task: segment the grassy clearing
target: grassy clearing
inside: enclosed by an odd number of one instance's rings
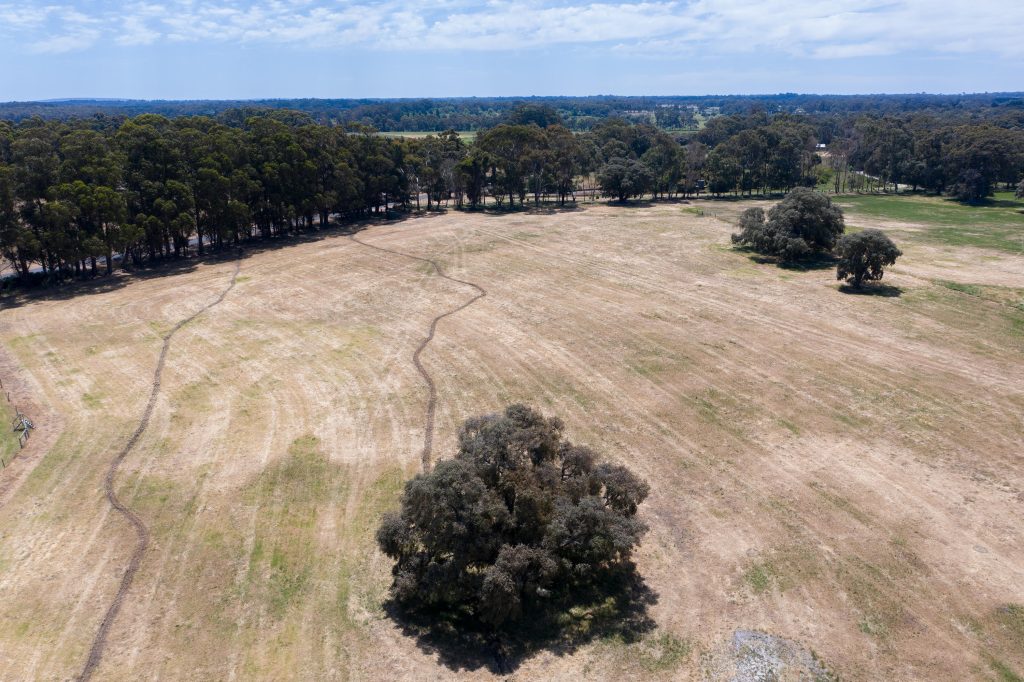
[[[836,201],[848,213],[847,222],[855,223],[859,216],[879,220],[891,220],[920,225],[926,229],[920,232],[908,232],[912,237],[952,246],[970,246],[996,249],[1013,253],[1024,253],[1024,201],[1014,199],[1012,193],[1004,192],[979,205],[966,205],[946,198],[915,195],[851,195],[838,197]]]
[[[438,135],[439,131],[384,131],[377,133],[381,136],[391,138],[401,138],[420,139]],[[456,131],[460,139],[464,142],[469,143],[473,142],[476,136],[476,131]]]

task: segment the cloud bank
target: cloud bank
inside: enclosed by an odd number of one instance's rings
[[[320,50],[352,48],[397,51],[515,51],[557,46],[590,46],[658,57],[685,54],[732,54],[768,51],[799,57],[824,60],[913,53],[950,54],[992,54],[1007,58],[1024,58],[1020,29],[1024,24],[1024,3],[984,0],[967,3],[949,0],[718,0],[628,2],[624,3],[520,0],[436,0],[384,0],[368,3],[297,0],[133,2],[84,2],[44,5],[28,2],[0,3],[0,41],[20,51],[43,54],[85,51],[103,42],[128,49],[163,43],[261,44]]]

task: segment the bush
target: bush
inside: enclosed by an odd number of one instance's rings
[[[886,234],[876,229],[867,229],[861,232],[843,236],[836,245],[836,254],[840,260],[837,266],[837,279],[841,280],[846,279],[855,288],[860,289],[864,281],[882,280],[884,266],[892,265],[902,253]]]
[[[405,610],[438,612],[487,624],[495,630],[572,603],[575,594],[599,590],[632,564],[628,560],[647,527],[635,517],[638,505],[647,497],[649,486],[623,466],[601,463],[595,452],[562,439],[563,423],[557,418],[547,419],[524,405],[512,405],[500,414],[467,419],[459,435],[459,450],[454,459],[441,462],[432,472],[419,475],[406,484],[399,511],[386,514],[376,535],[381,551],[396,561],[391,595]]]
[[[776,257],[783,261],[794,261],[814,253],[830,251],[845,228],[841,210],[826,196],[809,188],[799,187],[791,191],[781,202],[770,209],[766,222],[763,210],[757,208],[747,209],[741,216],[740,224],[741,232],[731,236],[734,243],[749,246],[759,253]]]

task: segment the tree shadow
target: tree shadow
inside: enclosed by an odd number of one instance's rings
[[[445,214],[432,211],[428,213],[420,214],[395,208],[390,210],[387,215],[378,214],[346,218],[307,231],[262,237],[255,237],[236,244],[227,244],[218,249],[208,245],[203,256],[193,252],[189,256],[172,257],[135,264],[128,270],[119,269],[110,275],[103,274],[77,279],[52,280],[42,273],[32,273],[26,281],[10,275],[0,280],[0,308],[16,308],[38,301],[65,301],[76,297],[108,293],[125,287],[136,281],[188,273],[194,271],[199,265],[217,263],[238,259],[245,260],[253,256],[306,243],[317,242],[336,236],[346,236],[375,225],[396,225],[412,219],[427,218]]]
[[[1022,207],[1022,200],[1016,199],[1017,200],[999,199],[989,199],[977,205],[1002,208],[1019,209],[1024,212],[1024,207]]]
[[[604,202],[609,207],[632,209],[648,208],[658,203],[654,200],[645,198],[639,199],[629,199],[623,200],[611,199]]]
[[[796,271],[819,271],[836,267],[838,258],[826,253],[816,254],[797,261],[784,261],[772,256],[767,256],[754,252],[750,246],[733,246],[738,251],[747,253],[750,260],[758,264],[770,264],[775,265],[781,269]]]
[[[647,609],[657,603],[658,595],[647,585],[631,563],[627,569],[616,572],[601,584],[602,589],[576,594],[572,601],[561,601],[543,612],[526,615],[513,627],[498,632],[466,613],[408,611],[391,599],[384,606],[385,612],[402,630],[404,635],[415,638],[417,647],[454,672],[485,669],[493,674],[504,675],[514,673],[524,661],[541,651],[548,651],[557,656],[564,656],[597,639],[615,637],[627,643],[637,642],[657,627]]]
[[[787,262],[779,262],[778,266],[783,269],[801,271],[816,271],[835,268],[839,259],[830,254],[824,253],[818,253],[797,261]]]
[[[462,212],[478,214],[490,217],[497,217],[514,214],[551,215],[570,212],[578,212],[585,209],[583,201],[573,202],[568,200],[564,205],[557,202],[543,202],[536,204],[529,200],[524,204],[517,204],[511,207],[504,203],[500,205],[494,204],[471,206],[467,204],[454,209]]]
[[[841,284],[837,289],[842,293],[851,295],[870,296],[889,298],[895,298],[901,296],[903,290],[901,287],[885,284],[878,283],[870,284],[863,285],[859,289],[847,284]]]

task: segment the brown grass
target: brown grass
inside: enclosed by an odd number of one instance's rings
[[[442,322],[422,361],[438,382],[436,458],[451,452],[460,420],[517,399],[564,417],[571,437],[630,465],[653,484],[643,515],[651,528],[637,561],[660,601],[650,610],[660,629],[641,642],[598,641],[568,656],[544,653],[526,661],[516,676],[551,679],[702,678],[705,660],[740,627],[801,641],[845,679],[981,679],[1024,673],[1021,627],[1024,500],[1021,453],[1024,449],[1024,314],[992,291],[1024,287],[1005,255],[912,243],[886,280],[900,296],[849,296],[838,293],[832,270],[781,270],[728,248],[729,217],[699,217],[673,204],[627,209],[598,206],[556,215],[449,215],[370,228],[360,237],[385,248],[436,259],[450,275],[484,285],[489,296]],[[336,237],[247,257],[233,295],[176,334],[149,429],[122,468],[117,492],[148,524],[154,538],[110,638],[96,679],[424,679],[491,676],[485,669],[452,671],[418,649],[382,612],[390,567],[373,545],[374,524],[419,467],[426,393],[409,358],[433,317],[464,302],[467,291],[409,261]],[[41,300],[0,312],[0,341],[39,405],[53,411],[61,428],[0,503],[0,679],[67,679],[82,667],[90,641],[127,563],[134,535],[101,495],[104,469],[139,421],[164,332],[220,293],[234,266],[227,262],[67,300]],[[936,280],[982,285],[980,298]]]

